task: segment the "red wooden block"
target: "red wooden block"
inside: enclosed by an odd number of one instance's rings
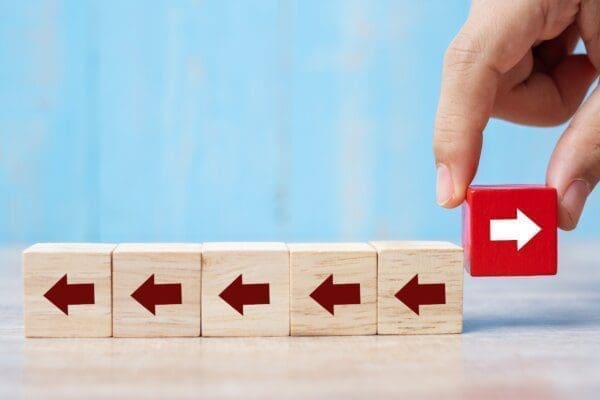
[[[555,275],[557,271],[557,194],[554,188],[536,185],[518,185],[484,186],[473,185],[469,187],[463,209],[463,244],[465,256],[465,267],[472,276],[514,276],[537,275]]]

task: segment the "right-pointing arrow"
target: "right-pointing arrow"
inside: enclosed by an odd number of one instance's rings
[[[541,228],[521,210],[517,208],[516,212],[517,216],[513,219],[490,219],[490,241],[516,241],[517,247],[517,251],[523,247],[541,231]]]

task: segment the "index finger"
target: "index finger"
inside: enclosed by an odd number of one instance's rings
[[[523,2],[478,1],[474,3],[466,23],[452,42],[445,56],[440,97],[435,124],[433,146],[437,169],[437,200],[440,205],[450,208],[458,206],[464,199],[464,195],[476,172],[482,147],[482,133],[491,115],[500,76],[508,71],[523,58],[538,39],[549,39],[556,36],[569,25],[569,18],[554,18],[572,13],[571,18],[575,18],[578,8],[557,10],[545,8],[549,2],[532,0]]]

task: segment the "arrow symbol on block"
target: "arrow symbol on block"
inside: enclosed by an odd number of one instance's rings
[[[156,311],[155,309],[157,305],[171,305],[182,304],[182,289],[180,283],[162,284],[155,284],[155,277],[153,273],[147,280],[134,291],[131,295],[135,300],[154,315],[156,315]]]
[[[45,298],[62,311],[65,315],[69,315],[69,305],[74,305],[95,304],[94,283],[74,284],[68,284],[66,273],[62,278],[53,285],[44,295]]]
[[[244,284],[242,274],[240,274],[237,278],[222,291],[219,295],[222,299],[239,313],[239,314],[244,315],[244,305],[253,305],[270,304],[269,284],[267,283]]]
[[[437,305],[446,303],[445,290],[445,284],[441,283],[433,284],[419,284],[418,279],[418,273],[413,278],[400,289],[394,296],[403,303],[415,313],[419,315],[421,305]]]
[[[346,305],[359,304],[361,303],[360,290],[360,283],[338,284],[333,284],[333,274],[331,274],[309,295],[312,298],[332,315],[334,315],[334,305]]]
[[[516,213],[517,215],[515,219],[490,219],[490,241],[516,241],[517,245],[517,251],[523,247],[541,231],[541,227],[539,226],[523,212],[517,208]]]

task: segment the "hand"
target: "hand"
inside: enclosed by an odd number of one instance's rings
[[[482,132],[491,116],[529,125],[547,126],[561,124],[573,116],[572,121],[556,145],[547,170],[547,184],[557,189],[559,201],[559,226],[568,231],[576,226],[587,198],[600,178],[600,89],[596,88],[583,105],[584,96],[600,70],[600,0],[475,0],[467,21],[449,47],[445,56],[441,93],[435,124],[434,147],[437,169],[437,201],[442,206],[452,208],[461,204],[478,166],[482,143]],[[587,55],[572,55],[580,36],[586,45]]]

